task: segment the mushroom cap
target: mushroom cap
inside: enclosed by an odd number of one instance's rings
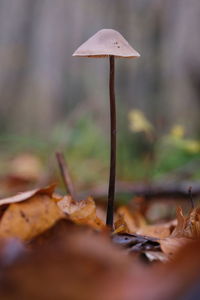
[[[112,29],[103,29],[99,31],[80,46],[73,54],[73,56],[86,57],[95,57],[97,58],[102,57],[113,56],[120,57],[133,58],[140,57],[140,55],[137,51],[133,49],[120,33]]]

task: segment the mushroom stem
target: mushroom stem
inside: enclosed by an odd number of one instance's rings
[[[114,56],[109,56],[110,64],[110,75],[109,82],[110,104],[110,140],[111,144],[110,153],[110,171],[109,184],[108,197],[107,212],[107,216],[106,223],[108,226],[112,228],[113,226],[114,203],[115,195],[115,188],[116,166],[116,115],[115,94],[114,88],[115,76],[115,65]]]

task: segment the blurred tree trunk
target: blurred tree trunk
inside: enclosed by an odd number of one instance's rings
[[[162,31],[162,51],[163,73],[163,82],[164,86],[163,93],[163,97],[168,108],[166,112],[170,123],[178,123],[184,125],[189,133],[196,133],[200,128],[199,116],[200,102],[200,57],[199,53],[200,49],[200,40],[199,36],[200,20],[200,0],[167,0],[163,6]]]
[[[83,42],[97,31],[103,28],[114,28],[124,35],[133,47],[141,53],[141,59],[135,60],[117,60],[116,84],[118,102],[125,111],[131,108],[140,108],[154,121],[164,118],[168,128],[174,123],[184,124],[191,133],[199,127],[199,119],[198,115],[200,90],[200,58],[199,54],[200,42],[198,31],[200,24],[200,0],[134,0],[109,0],[78,0],[74,1],[66,0],[0,0],[0,132],[7,130],[14,133],[29,133],[36,132],[40,134],[50,133],[59,120],[65,120],[74,108],[83,113],[89,112],[103,131],[107,134],[109,109],[108,100],[108,60],[97,60],[72,58],[73,51]]]
[[[65,79],[64,76],[66,65],[66,58],[67,38],[66,31],[62,29],[66,27],[66,18],[68,18],[68,13],[66,1],[62,0],[58,2],[53,0],[45,0],[41,1],[35,1],[32,14],[32,30],[29,51],[29,62],[27,65],[27,72],[23,88],[21,91],[19,106],[19,114],[15,113],[16,119],[16,124],[19,124],[20,130],[27,131],[23,124],[27,124],[28,131],[33,129],[39,132],[47,132],[52,129],[53,122],[59,117],[59,110],[61,105],[61,101],[64,97],[64,93],[63,88]]]
[[[32,5],[31,1],[23,0],[1,0],[0,3],[0,126],[4,128],[11,119],[12,112],[16,111],[17,104],[19,100],[21,89],[24,83],[24,79],[26,71],[27,57],[27,46],[30,34],[29,29],[30,29],[29,22],[31,15],[31,9]]]

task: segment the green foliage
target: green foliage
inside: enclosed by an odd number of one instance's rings
[[[133,181],[159,179],[162,176],[169,175],[181,168],[183,169],[190,164],[199,160],[200,146],[199,141],[190,139],[184,136],[184,129],[180,126],[176,126],[167,134],[159,138],[156,137],[156,131],[142,113],[137,110],[135,115],[132,111],[128,119],[126,111],[121,108],[118,118],[118,128],[117,169],[117,178],[120,180],[129,180]],[[49,161],[53,161],[54,168],[57,169],[55,157],[55,151],[59,150],[64,151],[65,156],[71,172],[78,188],[85,188],[102,183],[107,183],[109,174],[109,129],[108,136],[103,135],[101,130],[95,121],[91,116],[85,115],[72,124],[62,123],[57,126],[49,137],[45,138],[21,136],[0,136],[1,148],[1,153],[2,161],[6,157],[15,155],[22,152],[29,152],[34,153],[40,157],[43,161],[45,168],[48,168]],[[191,173],[192,179],[200,178],[200,172],[198,168],[194,168]],[[2,167],[1,173],[5,171]],[[133,122],[140,122],[134,125]]]
[[[141,146],[143,143],[143,154],[146,153],[146,158],[149,157],[149,166],[146,165],[147,169],[149,168],[148,174],[151,179],[158,178],[163,175],[167,175],[181,167],[183,168],[193,161],[198,160],[200,152],[200,142],[197,140],[190,139],[186,137],[185,138],[184,127],[179,125],[175,125],[168,134],[164,135],[158,139],[156,136],[156,131],[150,123],[146,119],[144,115],[137,110],[134,112],[134,111],[129,114],[130,127],[131,131],[132,131],[134,136],[139,134],[138,132],[143,135],[143,139],[139,143]],[[194,168],[193,176],[198,178],[198,171],[197,173]],[[130,117],[135,114],[133,113],[137,114],[137,118]],[[145,140],[148,143],[145,147]],[[139,126],[137,126],[136,122],[138,122]],[[143,165],[143,162],[141,162],[141,166]]]
[[[198,159],[199,155],[199,152],[198,147],[196,150],[189,147],[186,147],[190,145],[187,140],[183,138],[179,139],[177,139],[173,137],[167,136],[168,137],[163,137],[158,143],[158,145],[156,151],[156,161],[155,165],[154,174],[155,177],[159,177],[159,176],[174,170],[182,166],[186,165],[191,161],[195,159]],[[191,141],[191,147],[194,143],[194,141]]]

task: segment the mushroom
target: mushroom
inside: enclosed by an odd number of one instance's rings
[[[81,57],[85,57],[100,58],[109,57],[110,67],[109,89],[110,97],[110,137],[111,141],[110,158],[110,169],[109,186],[108,193],[107,216],[106,223],[109,227],[113,228],[113,217],[114,209],[115,189],[116,165],[116,116],[115,93],[114,87],[115,79],[115,57],[135,58],[141,56],[137,51],[133,49],[120,33],[114,30],[110,29],[102,29],[90,38],[77,49],[73,54],[73,56]]]

